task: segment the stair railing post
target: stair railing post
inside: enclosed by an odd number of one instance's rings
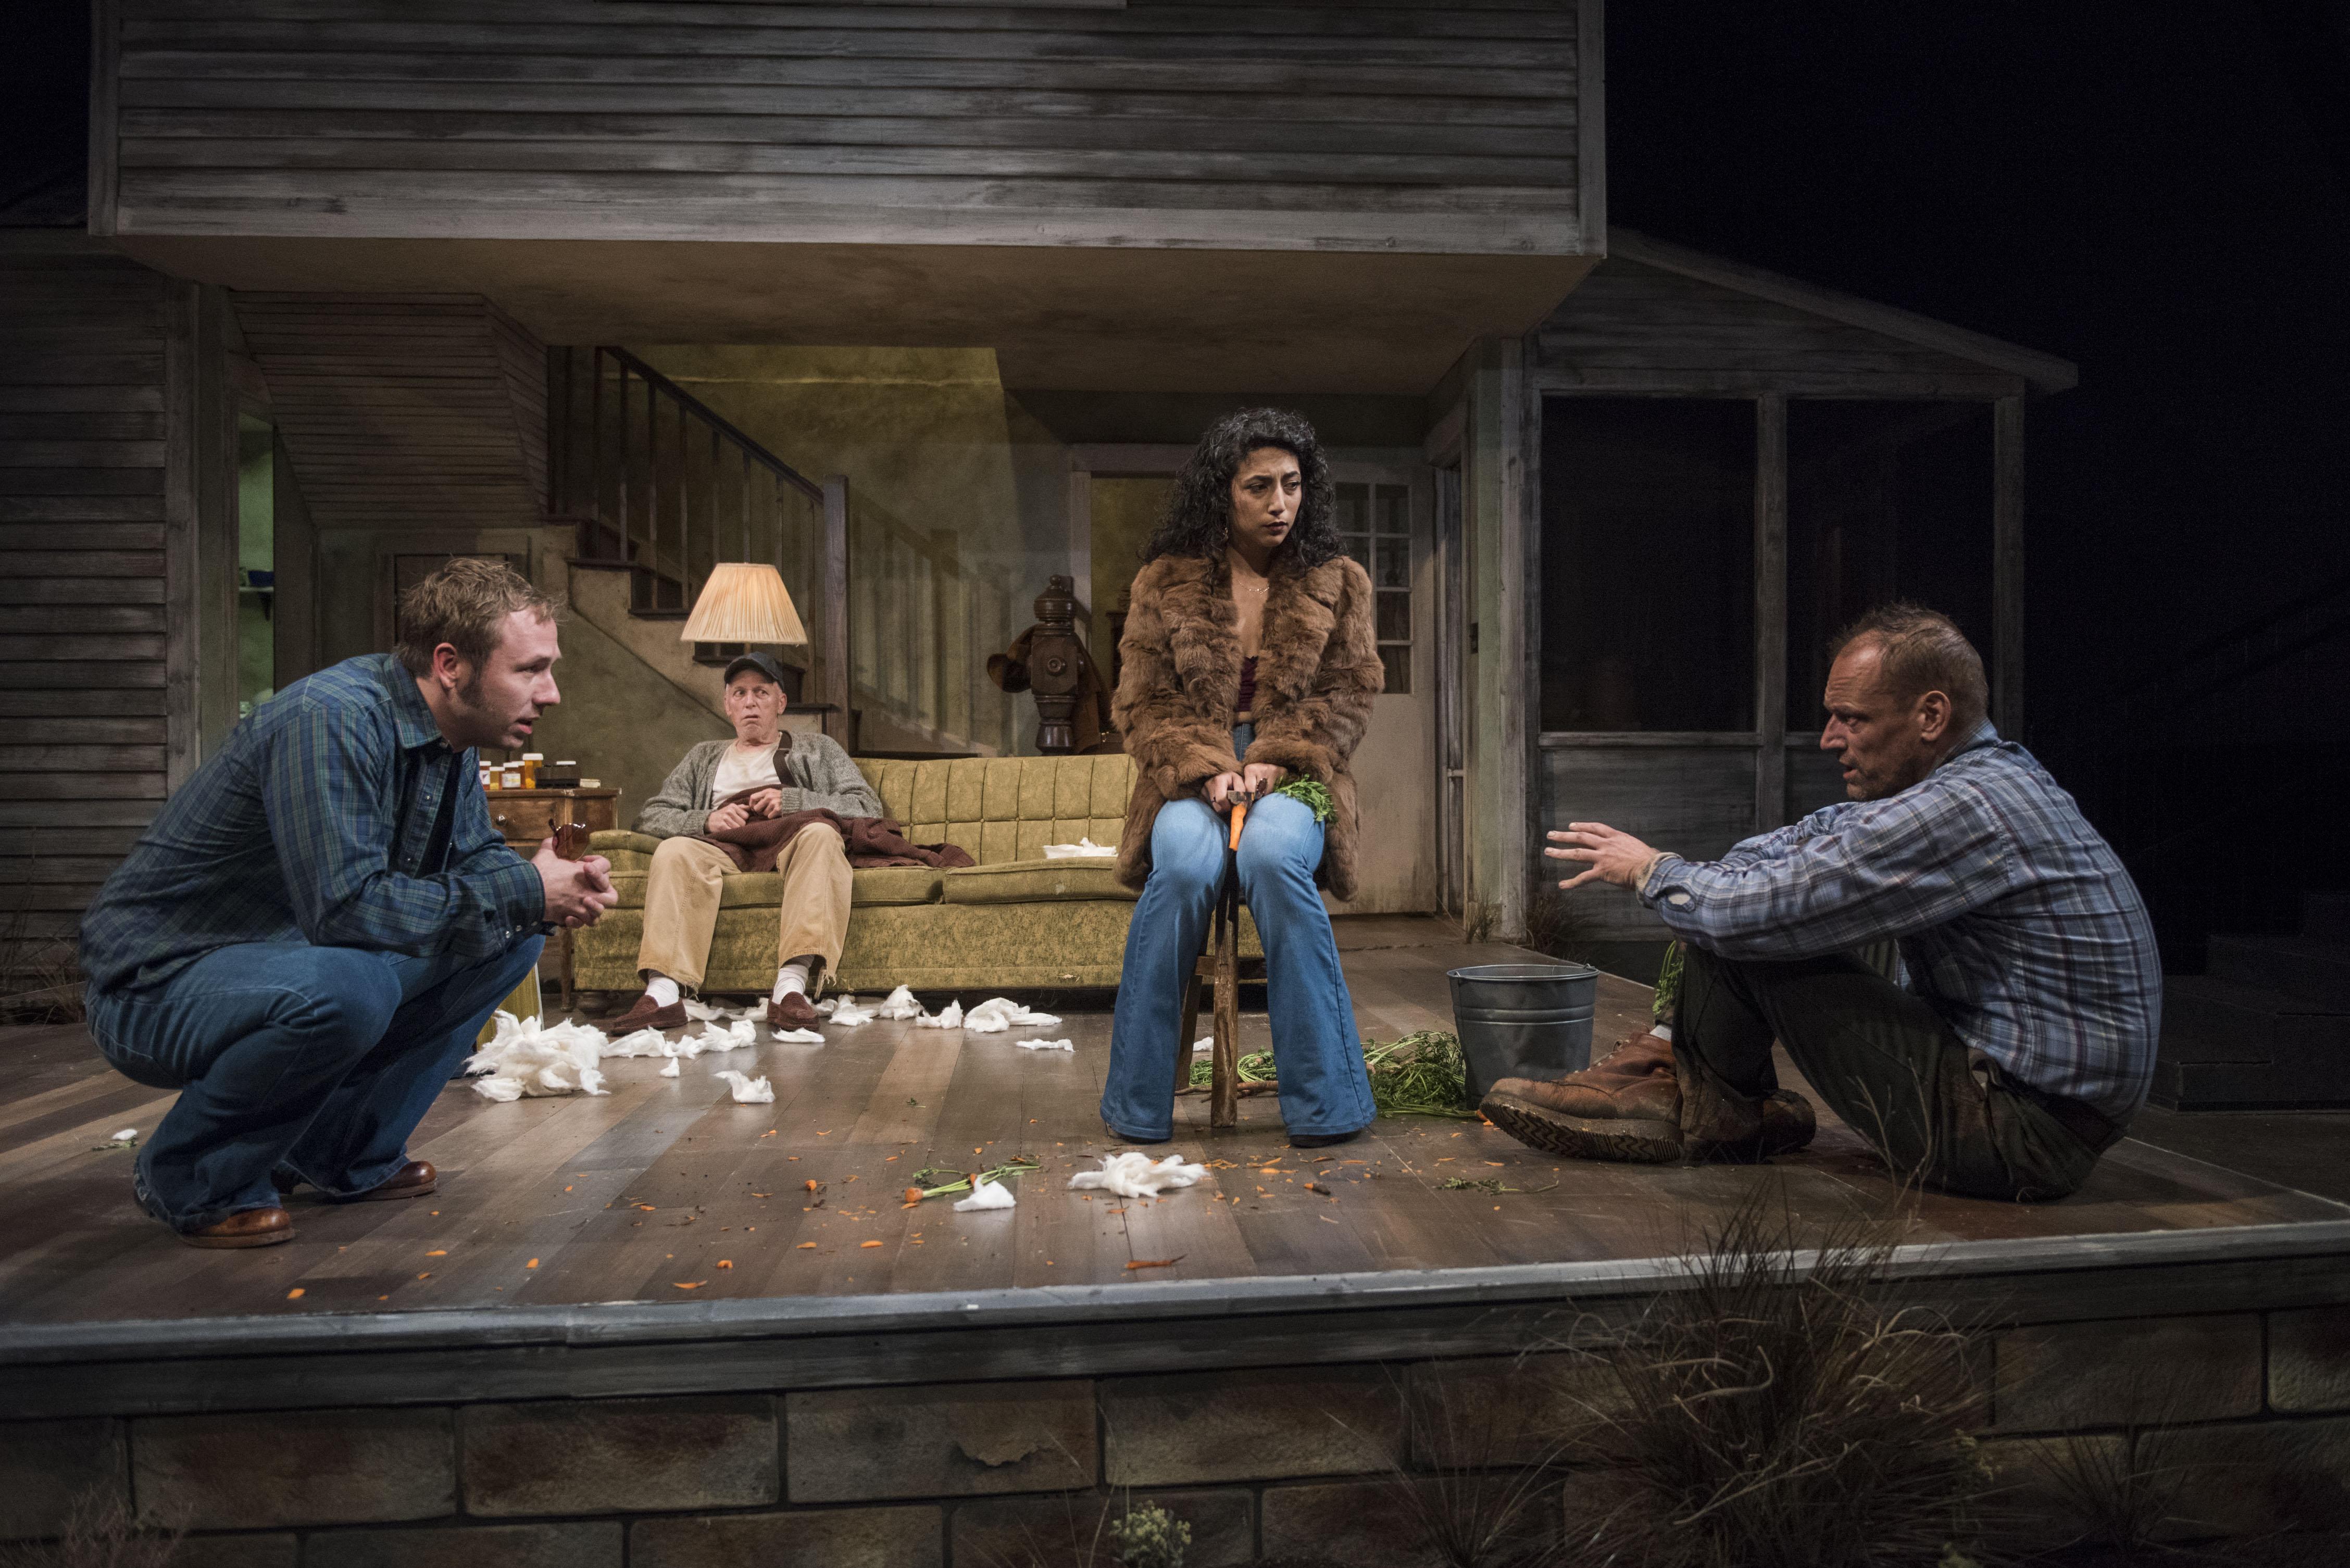
[[[848,585],[848,479],[843,474],[833,474],[823,481],[824,548],[822,651],[823,701],[831,704],[836,711],[827,717],[827,734],[837,722],[839,732],[832,737],[849,746],[855,743],[850,708]]]

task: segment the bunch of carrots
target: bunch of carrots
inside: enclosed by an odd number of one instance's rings
[[[1027,1157],[1017,1157],[1010,1163],[984,1171],[974,1173],[960,1173],[947,1168],[926,1168],[915,1173],[912,1184],[903,1190],[904,1205],[910,1207],[930,1197],[972,1191],[980,1184],[1041,1169],[1041,1162]]]

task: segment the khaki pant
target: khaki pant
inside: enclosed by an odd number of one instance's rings
[[[723,848],[688,836],[663,839],[653,857],[647,883],[638,970],[665,974],[688,992],[698,990],[706,972],[725,877],[739,874]],[[778,965],[804,954],[816,954],[827,971],[837,964],[851,911],[852,877],[840,833],[827,824],[812,823],[785,844],[775,867],[783,880]]]

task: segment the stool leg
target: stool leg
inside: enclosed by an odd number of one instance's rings
[[[1193,1046],[1198,1021],[1201,982],[1197,972],[1201,963],[1195,961],[1195,973],[1186,976],[1183,982],[1184,997],[1180,1027],[1175,1057],[1174,1091],[1180,1095],[1189,1090],[1191,1085],[1191,1068],[1193,1061]]]
[[[1230,881],[1226,897],[1233,906],[1229,918],[1220,922],[1214,963],[1214,1019],[1212,1050],[1211,1128],[1236,1127],[1239,1083],[1238,1060],[1237,888]]]

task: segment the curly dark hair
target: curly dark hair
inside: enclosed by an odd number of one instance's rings
[[[1255,408],[1231,413],[1209,428],[1179,474],[1166,514],[1143,552],[1145,561],[1170,555],[1215,559],[1228,547],[1232,518],[1231,485],[1243,460],[1255,450],[1270,447],[1288,452],[1298,461],[1304,491],[1295,525],[1278,550],[1310,569],[1342,553],[1336,524],[1334,486],[1329,464],[1312,425],[1300,415],[1269,408]]]

